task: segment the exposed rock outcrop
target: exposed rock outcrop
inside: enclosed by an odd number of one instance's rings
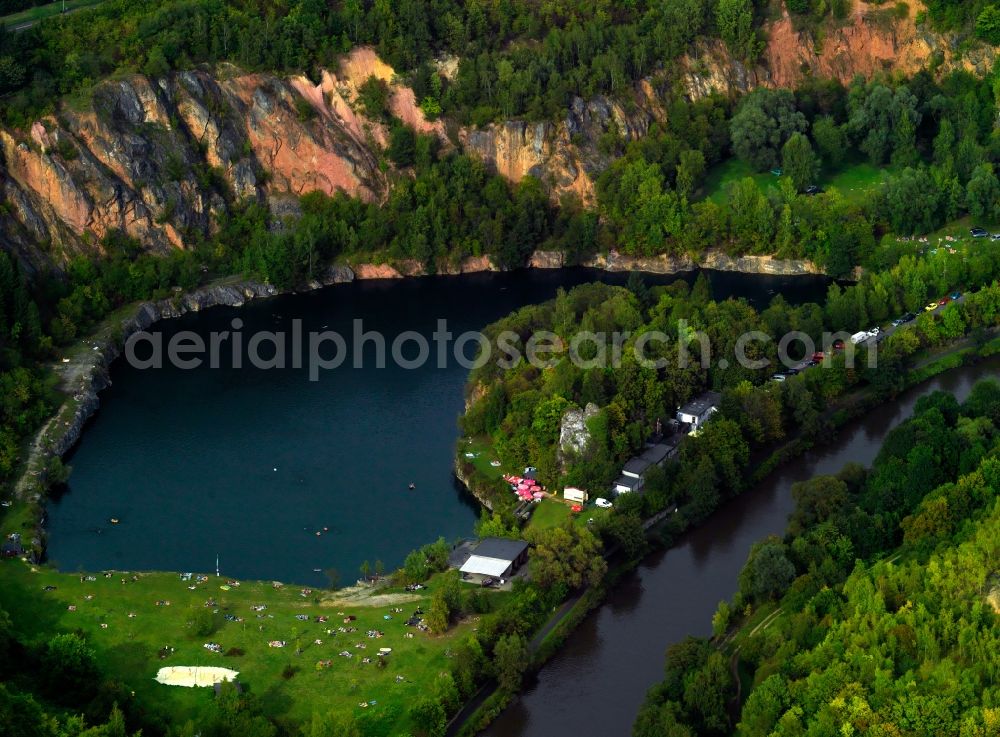
[[[0,131],[0,192],[7,210],[0,220],[0,240],[29,267],[64,262],[74,254],[94,250],[101,237],[112,229],[124,230],[153,253],[184,247],[197,236],[210,234],[228,199],[265,201],[278,217],[297,216],[296,196],[307,191],[344,192],[373,201],[383,198],[389,185],[380,151],[389,138],[384,122],[364,116],[358,90],[371,75],[388,83],[390,112],[423,133],[438,136],[445,147],[453,145],[441,121],[427,121],[413,93],[370,48],[357,48],[316,79],[245,73],[229,64],[181,72],[156,80],[133,74],[102,82],[95,88],[89,106],[62,104],[57,115],[35,122],[27,131]],[[960,68],[984,75],[994,66],[995,48],[957,43],[914,23],[922,3],[911,0],[907,18],[894,17],[892,8],[856,1],[850,18],[824,25],[822,41],[798,30],[786,12],[764,28],[767,45],[759,64],[747,65],[733,58],[719,40],[702,40],[669,71],[693,100],[717,92],[734,95],[761,86],[793,86],[809,75],[845,80],[890,69],[911,73],[932,63],[943,71]],[[516,120],[452,132],[461,146],[513,181],[534,175],[557,197],[572,192],[585,202],[593,202],[595,178],[611,161],[602,139],[629,140],[646,135],[652,123],[666,119],[658,87],[671,81],[657,77],[639,81],[618,101],[602,96],[572,101],[563,120],[532,123]],[[362,268],[358,277],[383,278],[422,271],[396,267]],[[481,259],[469,265],[443,265],[445,273],[487,268]],[[455,74],[457,61],[443,60],[442,72]],[[654,264],[655,269],[680,270],[677,264]]]
[[[581,454],[586,452],[591,439],[591,435],[586,423],[600,412],[599,408],[593,403],[588,403],[584,409],[574,408],[566,411],[561,420],[559,446],[561,456],[565,457],[572,454]]]
[[[583,261],[582,266],[617,272],[637,271],[662,274],[678,273],[703,268],[725,271],[779,275],[823,274],[822,270],[815,264],[807,260],[782,259],[767,255],[730,256],[720,249],[708,249],[698,260],[686,255],[673,256],[666,254],[648,257],[640,257],[625,255],[612,251],[606,254],[598,254]],[[543,269],[560,268],[565,265],[565,256],[562,252],[541,250],[533,253],[529,260],[529,267]]]
[[[110,230],[119,229],[138,239],[146,250],[165,252],[185,245],[188,235],[211,233],[215,217],[226,205],[223,193],[227,188],[235,199],[271,200],[272,208],[283,209],[284,198],[316,189],[331,194],[340,190],[369,200],[383,198],[388,184],[377,153],[388,137],[383,124],[367,120],[356,108],[357,89],[369,72],[391,80],[391,70],[368,49],[357,49],[343,59],[339,72],[324,71],[318,86],[303,77],[284,79],[262,74],[245,74],[224,64],[213,73],[202,70],[186,71],[157,81],[135,74],[98,84],[87,110],[64,105],[59,114],[36,122],[27,132],[0,131],[0,186],[12,217],[2,217],[3,236],[27,263],[58,262],[92,248]],[[426,122],[410,91],[393,82],[390,103],[394,112],[422,131],[444,134],[442,124]]]
[[[898,72],[909,75],[934,64],[941,73],[962,69],[980,76],[988,73],[997,58],[996,48],[981,44],[959,44],[952,38],[938,34],[925,25],[918,26],[915,19],[927,10],[922,0],[909,0],[905,17],[897,14],[895,4],[854,0],[850,17],[840,21],[830,20],[824,24],[821,37],[796,29],[793,17],[784,9],[779,18],[766,24],[762,30],[767,42],[760,64],[747,65],[733,57],[719,40],[703,41],[689,54],[681,59],[682,80],[688,95],[694,100],[715,92],[726,94],[747,92],[757,87],[795,87],[808,77],[836,79],[846,84],[858,76],[869,78],[881,72]]]
[[[651,123],[665,116],[648,81],[635,87],[630,113],[621,104],[600,95],[586,102],[581,97],[574,98],[564,120],[557,124],[546,122],[530,123],[514,120],[492,125],[480,130],[463,130],[460,135],[463,146],[468,152],[476,154],[511,181],[518,181],[528,175],[538,178],[557,195],[574,192],[583,202],[592,202],[594,197],[594,178],[609,164],[609,157],[599,150],[598,142],[605,133],[613,132],[628,141],[645,135]]]

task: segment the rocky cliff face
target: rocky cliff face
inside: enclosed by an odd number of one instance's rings
[[[357,103],[358,87],[371,75],[389,83],[391,112],[409,124],[451,146],[442,123],[425,120],[411,90],[395,81],[394,72],[369,49],[360,48],[343,58],[336,70],[323,70],[318,81],[245,73],[224,64],[213,71],[195,70],[156,80],[132,74],[99,84],[87,106],[64,104],[57,115],[36,122],[28,131],[0,131],[0,239],[27,264],[61,263],[74,254],[90,250],[108,230],[122,229],[155,253],[184,247],[192,235],[210,233],[216,216],[232,198],[267,202],[277,213],[294,212],[294,196],[307,191],[344,192],[375,201],[385,196],[387,181],[379,155],[389,136],[384,124],[364,117]],[[677,65],[681,83],[692,100],[716,92],[732,94],[763,86],[792,86],[809,74],[845,80],[891,68],[911,73],[934,60],[942,69],[965,68],[981,74],[991,68],[996,50],[983,48],[957,52],[955,44],[915,25],[914,18],[923,6],[913,1],[907,19],[889,18],[887,7],[856,1],[853,16],[826,29],[822,41],[797,31],[787,13],[764,28],[768,42],[761,65],[747,66],[732,58],[720,42],[703,42]],[[595,178],[610,162],[600,145],[601,136],[612,131],[628,140],[645,135],[653,122],[666,118],[653,80],[636,83],[625,104],[601,96],[573,101],[564,120],[554,122],[509,121],[479,130],[458,130],[457,140],[513,182],[531,174],[550,187],[555,197],[572,192],[586,202],[593,201]]]
[[[27,132],[0,131],[0,181],[9,217],[2,218],[2,235],[28,262],[59,261],[90,248],[109,230],[120,229],[139,239],[147,250],[163,251],[184,246],[188,234],[210,232],[215,215],[226,206],[226,197],[267,201],[279,208],[286,197],[317,189],[330,194],[341,190],[370,200],[384,196],[387,184],[377,153],[388,137],[384,125],[367,119],[356,110],[357,87],[371,74],[391,79],[391,71],[368,49],[358,49],[345,58],[338,72],[323,71],[319,85],[301,77],[284,79],[222,67],[215,72],[189,71],[156,81],[134,74],[99,84],[85,110],[64,105],[59,114],[36,122]],[[414,103],[412,91],[394,85],[390,103],[394,111],[421,131],[443,133],[442,125],[428,123]]]
[[[560,428],[559,448],[561,457],[565,460],[566,456],[578,455],[586,452],[591,439],[591,435],[586,423],[598,414],[600,410],[595,403],[588,403],[584,409],[575,408],[567,411],[562,418]]]
[[[481,130],[463,130],[460,135],[464,148],[491,164],[501,174],[514,182],[527,175],[537,177],[557,195],[574,192],[584,202],[593,202],[595,177],[609,164],[609,157],[600,151],[598,143],[602,135],[613,131],[628,141],[645,135],[651,123],[665,116],[650,83],[645,80],[633,90],[629,113],[621,103],[599,96],[587,101],[580,98],[574,98],[565,119],[557,123],[546,122],[532,123],[515,120],[493,125]]]
[[[918,15],[927,10],[922,0],[910,0],[905,18],[895,14],[895,3],[877,4],[860,0],[854,0],[851,16],[841,21],[830,21],[823,27],[821,36],[796,29],[793,19],[787,11],[764,27],[763,32],[767,42],[760,64],[748,66],[733,58],[719,40],[698,44],[695,50],[681,60],[682,80],[688,94],[693,100],[715,92],[726,94],[747,92],[757,87],[794,87],[808,77],[831,78],[846,84],[858,76],[869,78],[881,72],[899,72],[910,75],[934,63],[942,73],[962,69],[981,76],[990,71],[997,56],[995,48],[977,44],[969,48],[916,23]]]

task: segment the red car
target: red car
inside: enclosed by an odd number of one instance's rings
[[[949,297],[945,296],[938,301],[938,306],[943,306],[949,303],[950,299]]]
[[[812,361],[819,363],[823,361],[825,357],[824,352],[815,352],[812,356]]]
[[[835,341],[834,340],[833,347],[835,350],[843,350],[844,348],[844,341],[839,339]]]

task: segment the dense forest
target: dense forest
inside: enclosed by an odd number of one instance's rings
[[[573,96],[589,97],[600,92],[615,93],[682,54],[701,35],[720,37],[738,59],[754,60],[763,49],[758,26],[771,9],[765,0],[687,0],[617,3],[606,0],[533,3],[442,0],[348,0],[334,4],[313,0],[171,0],[151,6],[138,0],[110,0],[94,10],[72,14],[21,33],[0,34],[0,93],[16,93],[3,104],[5,122],[17,124],[50,107],[57,97],[85,89],[104,76],[119,71],[140,71],[156,76],[204,62],[231,61],[247,69],[314,72],[357,44],[371,44],[395,68],[407,73],[420,99],[462,122],[480,124],[499,118],[523,116],[537,119],[559,117]],[[931,20],[944,29],[969,28],[992,43],[1000,32],[998,5],[985,1],[933,0],[928,4]],[[801,22],[813,22],[826,16],[847,17],[852,1],[816,2],[792,0],[787,5]],[[433,62],[444,55],[459,58],[458,74],[450,81],[438,74]],[[31,3],[9,0],[7,13]]]
[[[852,464],[836,475],[818,477],[792,487],[796,503],[785,537],[765,539],[753,547],[733,601],[722,603],[712,623],[719,637],[715,642],[691,638],[669,648],[665,680],[651,691],[633,730],[635,737],[734,734],[741,736],[839,734],[987,735],[996,731],[997,582],[993,565],[997,553],[1000,508],[997,504],[1000,385],[991,381],[978,384],[963,405],[941,391],[920,399],[913,417],[890,433],[870,470]],[[725,707],[735,688],[729,657],[753,684],[734,724]],[[740,627],[738,653],[719,644],[732,626]],[[756,613],[779,612],[767,626],[750,633],[764,618]]]

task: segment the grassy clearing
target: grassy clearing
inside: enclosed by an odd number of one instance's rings
[[[572,513],[569,506],[563,502],[552,499],[545,499],[536,505],[529,523],[529,528],[540,530],[548,529],[560,526],[563,522],[571,517]]]
[[[771,186],[777,187],[780,178],[768,172],[760,173],[753,171],[748,164],[737,158],[733,157],[712,168],[707,175],[703,189],[707,194],[707,199],[721,205],[727,201],[726,186],[730,183],[749,177],[753,178],[760,188],[764,190]]]
[[[825,173],[821,176],[818,183],[826,189],[836,189],[848,201],[859,203],[865,199],[870,191],[881,179],[884,173],[891,172],[891,167],[877,167],[863,160],[856,160],[848,163],[833,172]],[[732,158],[710,169],[706,178],[704,189],[708,199],[721,205],[727,201],[726,185],[750,176],[764,192],[771,187],[777,187],[782,178],[768,172],[759,173],[754,171],[744,162],[737,158]]]
[[[192,689],[163,686],[153,680],[159,667],[173,665],[212,665],[240,670],[239,680],[261,698],[265,712],[287,722],[309,719],[314,711],[332,709],[359,714],[368,711],[392,724],[392,734],[409,730],[408,707],[429,690],[440,672],[447,670],[449,645],[473,630],[476,621],[467,619],[439,638],[405,626],[405,621],[419,606],[425,609],[439,577],[418,595],[381,587],[365,606],[343,604],[334,593],[291,586],[276,587],[268,582],[246,582],[223,591],[228,579],[209,576],[204,582],[182,581],[177,574],[166,573],[95,575],[96,581],[13,560],[3,564],[4,587],[0,588],[0,608],[7,610],[24,638],[49,637],[55,632],[79,630],[90,639],[104,671],[120,679],[146,705],[170,717],[172,724],[197,718],[213,699],[212,689]],[[196,623],[214,609],[213,632],[198,634]],[[208,641],[220,644],[224,653],[235,647],[245,654],[229,657],[203,648]],[[384,668],[377,666],[379,648],[392,648]],[[384,632],[383,638],[367,638],[368,629]],[[271,640],[284,640],[284,648],[268,647]],[[357,627],[357,632],[340,633],[338,627]],[[250,606],[266,604],[263,612],[254,612]],[[356,621],[344,624],[345,616],[356,616]],[[243,621],[225,621],[227,613]],[[162,648],[174,648],[161,660]],[[324,660],[332,661],[329,667],[317,667]],[[352,652],[352,658],[340,657],[342,651]],[[363,709],[360,702],[376,702]]]
[[[104,0],[66,0],[65,4],[61,1],[45,5],[41,5],[1,17],[0,22],[7,26],[8,28],[26,23],[33,23],[51,17],[59,15],[64,11],[69,12],[100,4]]]
[[[473,465],[478,475],[487,480],[500,479],[504,473],[513,473],[522,471],[524,469],[506,469],[501,466],[495,467],[490,464],[496,457],[489,438],[473,438],[465,442],[460,449],[464,459]],[[474,457],[467,457],[470,452]]]
[[[893,171],[891,167],[877,167],[865,161],[860,161],[849,164],[831,175],[821,177],[821,185],[829,189],[837,189],[846,200],[859,204],[867,197],[872,188],[878,185],[884,175]]]

